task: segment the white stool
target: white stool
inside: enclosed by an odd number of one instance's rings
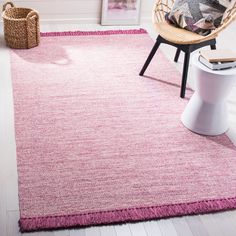
[[[185,127],[194,132],[199,134],[208,135],[218,135],[223,133],[227,131],[229,127],[227,114],[226,99],[236,80],[236,68],[223,70],[213,70],[209,69],[200,63],[198,60],[199,53],[195,53],[192,58],[193,74],[195,78],[195,91],[189,102],[186,107],[181,117],[181,120]]]

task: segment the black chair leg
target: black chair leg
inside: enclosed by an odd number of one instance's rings
[[[211,44],[213,45],[210,45],[211,50],[216,50],[216,44]]]
[[[144,76],[142,75],[144,74],[152,59],[155,54],[161,43],[162,42],[158,39],[160,38],[158,37],[155,44],[154,45],[144,65],[142,69],[139,74],[140,76]]]
[[[181,51],[178,47],[175,55],[174,62],[178,62],[179,56]]]
[[[187,80],[188,72],[189,64],[190,56],[190,52],[186,52],[185,54],[184,63],[183,70],[182,79],[181,90],[180,97],[183,98],[185,97],[185,93]]]

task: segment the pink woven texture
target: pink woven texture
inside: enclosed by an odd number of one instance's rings
[[[52,37],[43,37],[40,46],[29,50],[11,50],[11,61],[14,98],[20,209],[20,228],[24,231],[141,220],[170,216],[200,213],[236,208],[236,149],[226,135],[215,137],[206,137],[195,134],[184,128],[180,121],[180,116],[188,100],[179,98],[181,76],[170,62],[159,51],[146,73],[149,77],[140,77],[138,74],[153,44],[152,40],[143,32],[120,33],[115,31],[111,34],[104,33],[83,35]],[[187,98],[192,92],[188,90]]]

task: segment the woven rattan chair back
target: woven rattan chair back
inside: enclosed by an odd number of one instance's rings
[[[183,40],[182,43],[187,44],[188,42],[189,41],[189,43],[197,43],[216,38],[218,34],[230,24],[236,17],[236,3],[234,3],[234,5],[229,8],[226,12],[220,26],[216,29],[212,31],[209,35],[205,36],[197,35],[187,31],[183,29],[181,33],[179,34],[184,34],[184,31],[187,35],[187,39],[185,34],[185,36],[183,36]],[[157,1],[154,6],[153,13],[153,23],[160,34],[163,28],[161,27],[162,23],[166,23],[165,16],[166,13],[170,12],[171,9],[174,3],[174,0],[157,0]],[[171,34],[173,35],[169,35],[168,39],[169,41],[172,36],[174,43],[175,34]],[[182,42],[177,42],[180,43]],[[189,36],[189,40],[188,39]]]

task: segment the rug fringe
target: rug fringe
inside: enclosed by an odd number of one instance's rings
[[[114,30],[96,31],[74,31],[56,32],[42,32],[40,33],[41,37],[61,36],[79,36],[96,35],[106,35],[123,34],[145,34],[148,32],[144,29],[140,28],[140,29],[122,30]]]
[[[198,202],[190,203],[177,204],[161,206],[147,207],[127,209],[101,212],[87,213],[75,215],[57,216],[38,217],[32,218],[24,218],[24,217],[19,220],[19,224],[21,232],[28,232],[33,231],[54,229],[74,227],[81,227],[107,224],[132,222],[156,219],[177,216],[189,215],[198,214],[209,213],[226,210],[231,210],[236,208],[236,197],[232,198],[213,200],[207,200]]]

